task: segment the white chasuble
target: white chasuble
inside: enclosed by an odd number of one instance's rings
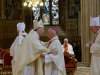
[[[12,64],[12,74],[15,75],[16,75],[16,67],[15,66],[16,64],[18,51],[20,50],[21,45],[19,45],[19,37],[18,35],[12,44],[10,48],[10,56],[14,57],[13,58],[11,62]],[[23,37],[23,39],[24,39],[24,38]]]
[[[66,75],[65,65],[63,53],[62,47],[60,42],[58,38],[58,36],[57,36],[53,38],[49,41],[53,41],[51,43],[48,47],[51,51],[51,49],[55,49],[59,52],[58,53],[57,55],[52,54],[48,54],[50,57],[52,61],[53,62],[45,63],[45,75]],[[45,59],[46,59],[46,58],[45,57]]]
[[[100,28],[98,31],[98,34],[95,40],[95,41],[90,48],[90,53],[92,53],[91,61],[90,70],[90,75],[100,75]]]
[[[18,58],[17,64],[18,70],[17,71],[17,75],[25,75],[28,73],[24,74],[25,72],[22,70],[25,69],[26,66],[28,66],[30,70],[28,71],[30,71],[28,75],[44,75],[43,72],[43,57],[42,59],[41,54],[46,53],[49,51],[46,47],[42,45],[39,39],[39,35],[37,34],[38,33],[33,30],[32,29],[28,35],[27,35],[23,41],[23,44],[21,48],[21,52],[20,50],[17,60]]]

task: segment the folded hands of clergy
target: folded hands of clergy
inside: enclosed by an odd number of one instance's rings
[[[93,41],[91,41],[86,44],[87,47],[91,47],[93,43]]]

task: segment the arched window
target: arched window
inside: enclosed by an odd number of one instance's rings
[[[33,12],[33,20],[38,20],[39,18],[43,18],[42,19],[44,23],[44,25],[59,25],[59,0],[43,0],[43,5],[44,3],[43,7],[37,6]]]

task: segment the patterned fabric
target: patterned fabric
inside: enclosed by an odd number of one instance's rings
[[[66,46],[64,46],[64,52],[68,52],[68,45]]]

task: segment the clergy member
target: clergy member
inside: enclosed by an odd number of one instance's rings
[[[45,47],[41,42],[40,40],[40,36],[43,35],[44,31],[44,25],[42,21],[43,20],[37,21],[35,19],[34,24],[34,30],[33,28],[25,38],[23,42],[23,46],[22,44],[20,55],[18,55],[19,57],[18,56],[17,67],[18,65],[17,75],[44,75],[43,72],[43,58],[40,56],[44,53],[48,53],[50,51],[50,53],[55,52],[53,53],[58,52],[56,50],[52,49],[51,51]],[[25,66],[29,66],[29,71],[23,72],[23,70]]]
[[[65,65],[63,53],[62,47],[58,37],[57,34],[58,31],[57,28],[53,27],[51,28],[49,28],[48,31],[48,37],[50,40],[49,42],[48,40],[47,48],[51,50],[51,49],[55,49],[59,52],[58,53],[57,55],[51,54],[47,53],[49,54],[45,54],[45,75],[66,75]]]
[[[68,43],[68,39],[66,37],[64,40],[64,44],[62,46],[63,52],[66,53],[64,54],[69,53],[71,57],[74,57],[75,56],[74,53],[72,45]]]
[[[22,41],[25,37],[27,34],[25,31],[25,25],[23,21],[22,23],[18,23],[17,25],[17,29],[18,35],[12,44],[10,48],[10,55],[13,57],[12,62],[12,74],[15,75],[16,71],[15,73],[16,66],[15,68],[16,62],[18,60],[16,60],[18,52],[18,49],[19,51],[21,44],[22,46]]]
[[[100,16],[94,18],[90,18],[90,28],[92,32],[96,35],[94,40],[93,41],[88,43],[88,44],[90,47],[90,53],[92,54],[91,59],[90,71],[90,75],[100,75]]]

